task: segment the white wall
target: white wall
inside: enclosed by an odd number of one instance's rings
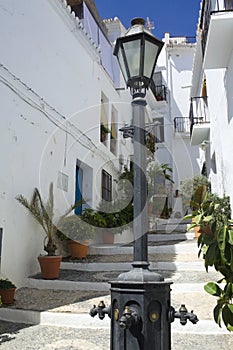
[[[1,133],[2,137],[0,187],[0,225],[3,229],[3,240],[1,264],[1,273],[12,280],[19,286],[23,284],[27,276],[38,271],[39,267],[36,258],[39,254],[43,254],[43,234],[38,226],[14,198],[20,193],[30,199],[35,187],[39,188],[43,197],[47,197],[50,181],[54,182],[55,192],[56,214],[58,215],[74,202],[75,190],[75,169],[77,160],[80,161],[86,175],[83,185],[87,196],[92,195],[92,198],[88,198],[93,206],[97,205],[100,199],[101,175],[102,168],[112,174],[113,178],[117,177],[119,166],[118,158],[104,145],[99,142],[99,134],[101,92],[109,98],[109,113],[113,105],[117,112],[120,127],[131,118],[131,98],[127,92],[120,94],[116,91],[111,80],[99,63],[98,51],[75,21],[67,10],[63,8],[61,1],[43,0],[30,2],[26,0],[16,1],[0,0],[1,55],[0,64]],[[127,158],[132,152],[131,144],[125,146],[120,132],[117,156],[121,153]],[[68,179],[68,191],[57,188],[59,173],[65,174]],[[93,174],[92,183],[89,182]]]
[[[166,57],[165,55],[167,69],[164,75],[168,88],[168,110],[165,125],[165,132],[168,152],[169,152],[172,162],[173,170],[173,179],[175,183],[172,188],[175,190],[180,188],[180,182],[187,178],[190,178],[199,173],[199,165],[198,167],[199,156],[198,147],[190,147],[190,137],[188,133],[184,134],[175,132],[174,127],[174,118],[179,117],[189,118],[190,98],[190,92],[192,76],[192,68],[195,49],[195,45],[185,44],[180,45],[169,45],[166,50]]]
[[[224,69],[206,70],[209,112],[211,123],[210,142],[210,156],[213,160],[215,156],[216,164],[216,172],[211,168],[210,176],[212,187],[212,191],[222,196],[224,193],[231,196],[231,205],[233,205],[233,190],[232,186],[233,180],[233,167],[231,159],[233,148],[232,138],[233,126],[233,102],[232,95],[233,73],[233,55],[231,55],[228,70]]]

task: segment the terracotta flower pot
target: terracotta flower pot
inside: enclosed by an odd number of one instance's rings
[[[89,241],[80,242],[71,240],[70,242],[69,240],[70,252],[72,258],[77,258],[81,259],[86,258],[88,250],[89,242]]]
[[[0,293],[2,304],[9,305],[14,304],[14,296],[16,288],[7,288],[9,289],[4,289],[0,290]]]
[[[56,279],[59,277],[60,265],[62,258],[62,256],[39,256],[38,259],[41,269],[41,274],[43,279]]]
[[[200,235],[201,234],[199,230],[200,230],[200,226],[197,226],[193,228],[194,232],[194,238],[198,238]],[[195,221],[193,217],[192,219],[192,223],[195,223]]]

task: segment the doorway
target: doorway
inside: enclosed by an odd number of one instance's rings
[[[83,178],[83,172],[82,168],[79,167],[79,165],[76,165],[76,174],[75,197],[75,203],[76,203],[80,202],[80,205],[76,207],[74,212],[75,212],[76,215],[81,215],[82,213],[82,202],[83,196],[82,196]]]

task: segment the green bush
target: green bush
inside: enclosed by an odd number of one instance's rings
[[[7,279],[0,279],[0,288],[1,290],[15,288],[17,287],[9,280]]]
[[[221,328],[222,320],[229,331],[233,331],[233,220],[230,219],[231,211],[229,197],[225,196],[221,198],[214,194],[208,192],[206,186],[201,186],[196,191],[192,203],[193,210],[191,214],[185,217],[185,219],[192,218],[194,222],[189,229],[199,226],[200,235],[198,239],[199,256],[202,254],[205,261],[205,267],[207,271],[210,266],[214,266],[215,269],[222,274],[223,278],[216,282],[210,282],[205,285],[205,291],[210,294],[218,298],[217,303],[213,311],[214,320]]]

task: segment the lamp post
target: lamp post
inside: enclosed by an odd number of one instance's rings
[[[170,289],[171,281],[164,281],[163,276],[150,270],[148,259],[148,244],[147,195],[145,141],[145,121],[146,91],[149,87],[157,60],[159,54],[163,46],[163,42],[154,37],[144,26],[145,22],[142,18],[132,19],[131,26],[125,36],[117,39],[114,50],[114,55],[116,55],[127,86],[131,89],[132,98],[133,119],[134,161],[134,260],[131,271],[120,274],[116,280],[111,282],[111,306],[107,309],[102,301],[98,307],[93,307],[90,313],[93,317],[98,314],[101,319],[108,313],[111,318],[111,350],[147,350],[151,349],[162,350],[171,350],[171,322],[176,318],[180,318],[184,325],[188,318],[192,323],[197,323],[197,318],[193,313],[189,313],[183,304],[178,313],[170,306]]]
[[[133,99],[132,103],[133,115],[134,154],[134,262],[133,266],[148,268],[147,222],[147,183],[145,174],[146,168],[145,143],[145,110],[146,102],[145,98],[147,89],[149,88],[158,56],[164,44],[154,36],[145,27],[145,21],[141,18],[136,18],[131,21],[131,26],[124,37],[118,38],[116,42],[113,55],[116,55],[123,75],[127,85],[130,88]],[[157,274],[157,279],[161,278]]]

